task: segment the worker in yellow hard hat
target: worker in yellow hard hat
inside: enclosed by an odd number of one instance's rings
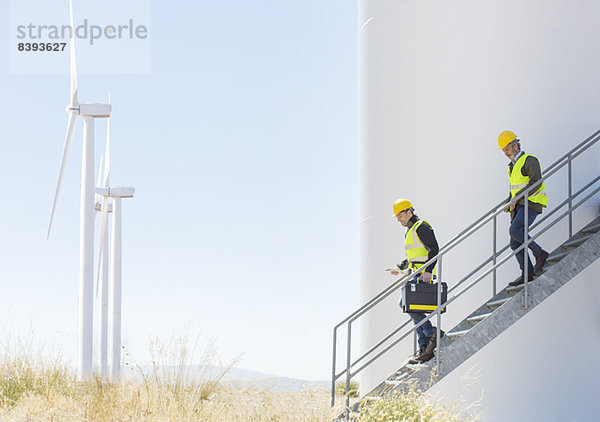
[[[513,198],[542,178],[541,166],[538,159],[532,155],[524,153],[521,148],[519,139],[513,131],[505,130],[498,137],[498,146],[509,159],[508,170],[510,192],[507,204]],[[511,213],[510,238],[510,245],[513,252],[524,243],[524,227],[525,223],[524,206],[524,197],[515,202],[504,210]],[[547,198],[545,190],[545,183],[529,190],[528,207],[528,228],[547,205]],[[528,245],[537,261],[534,268],[527,252],[528,281],[532,281],[537,273],[541,272],[548,255],[537,242],[532,241]],[[515,255],[521,270],[521,277],[513,282],[509,283],[510,287],[524,284],[525,251],[523,250]]]
[[[403,264],[407,264],[411,271],[415,272],[439,253],[439,247],[433,229],[427,221],[421,220],[414,212],[414,207],[408,199],[398,199],[393,204],[393,213],[397,220],[408,229],[405,235],[405,250],[407,258]],[[437,339],[436,334],[436,328],[432,326],[431,321],[427,321],[416,329],[418,342],[418,349],[415,359],[408,360],[410,364],[423,363],[433,358]],[[436,273],[436,263],[434,260],[423,272],[416,274],[411,283],[421,282],[432,283]],[[424,313],[407,312],[415,325],[427,317]],[[400,273],[396,270],[392,270],[393,276]]]

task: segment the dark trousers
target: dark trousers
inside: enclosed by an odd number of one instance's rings
[[[418,340],[418,346],[420,350],[428,346],[429,341],[429,337],[436,332],[430,321],[426,321],[425,323],[416,329],[417,336]],[[414,313],[410,312],[407,313],[412,320],[415,325],[427,317],[427,314],[421,313]]]
[[[513,251],[520,247],[524,242],[525,207],[518,205],[516,208],[516,212],[509,229],[510,237],[510,246]],[[534,257],[539,258],[542,252],[542,247],[535,242],[530,242],[528,248],[532,250]],[[525,250],[522,250],[516,254],[516,258],[519,264],[522,274],[524,274]],[[539,214],[539,213],[530,209],[528,211],[528,226],[529,228]],[[528,275],[532,276],[534,269],[528,253],[527,254]]]
[[[429,319],[422,325],[416,329],[418,345],[419,349],[426,348],[429,342],[429,336],[436,332]],[[427,314],[421,313],[417,313],[409,312],[407,313],[415,325],[417,324],[427,317]],[[414,277],[410,283],[416,283],[419,275]]]

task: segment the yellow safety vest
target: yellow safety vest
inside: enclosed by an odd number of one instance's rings
[[[418,220],[407,232],[405,238],[405,252],[411,269],[414,271],[418,270],[421,266],[429,260],[428,256],[429,252],[418,236],[417,231],[418,227],[423,223],[430,224],[424,220]],[[433,275],[437,275],[437,267],[434,267]]]
[[[511,199],[514,198],[518,191],[519,191],[527,186],[530,180],[529,176],[523,176],[521,171],[527,157],[533,156],[529,154],[522,154],[514,165],[512,171],[509,169],[509,176]],[[540,204],[545,208],[547,205],[547,197],[545,193],[545,183],[542,183],[534,195],[529,195],[529,201]]]

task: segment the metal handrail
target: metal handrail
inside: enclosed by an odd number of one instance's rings
[[[600,140],[600,129],[570,151],[561,157],[544,171],[545,176],[530,186],[523,188],[521,192],[509,201],[504,200],[487,212],[441,247],[437,255],[421,266],[419,270],[400,278],[364,304],[334,327],[333,338],[332,391],[332,407],[335,403],[335,383],[345,372],[346,376],[346,389],[348,393],[350,379],[384,354],[435,315],[438,317],[437,337],[439,343],[440,332],[441,310],[465,293],[491,273],[493,273],[493,290],[496,295],[496,269],[518,253],[528,248],[529,244],[565,217],[569,216],[569,237],[572,236],[572,215],[573,211],[600,191],[599,187],[573,207],[573,200],[600,180],[599,175],[576,193],[572,194],[572,161]],[[437,261],[439,280],[442,280],[442,257],[491,221],[494,221],[494,233],[493,237],[494,253],[447,292],[452,292],[492,261],[493,265],[455,296],[441,304],[441,283],[438,283],[438,310],[429,315],[354,371],[351,370],[360,362],[387,342],[411,321],[407,321],[366,352],[352,362],[351,353],[352,323],[390,295],[402,287],[431,264]],[[504,246],[500,251],[496,251],[496,228],[497,218],[507,207],[523,198],[524,204],[528,202],[529,192],[535,192],[538,187],[565,166],[568,166],[568,197],[530,228],[525,223],[524,234],[524,243],[510,254],[497,263],[497,258],[508,249],[509,245]],[[348,324],[347,335],[346,368],[336,375],[337,345],[337,330],[346,323]],[[567,204],[569,208],[530,239],[528,236],[529,232],[539,226]],[[528,305],[528,269],[525,265],[524,306]],[[349,395],[346,395],[346,406],[349,406]],[[527,219],[528,207],[525,207],[525,218]],[[437,353],[437,367],[439,367],[439,353]]]

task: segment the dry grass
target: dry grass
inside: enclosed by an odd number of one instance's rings
[[[151,369],[142,369],[125,350],[124,357],[126,368],[122,382],[117,384],[107,383],[98,378],[91,382],[78,382],[74,374],[60,359],[48,360],[42,350],[31,342],[19,342],[2,348],[0,352],[0,421],[230,421],[324,421],[331,420],[340,413],[340,409],[329,409],[329,393],[325,390],[296,393],[281,393],[226,389],[220,382],[225,373],[232,367],[235,361],[222,366],[215,365],[216,352],[213,341],[206,344],[197,341],[190,345],[185,336],[176,336],[167,342],[156,339],[151,344],[151,354],[154,360]],[[41,350],[35,354],[31,350]]]
[[[97,378],[91,382],[78,382],[73,372],[59,359],[48,360],[42,348],[29,341],[6,345],[0,349],[0,421],[112,421],[253,421],[331,421],[342,413],[343,397],[338,397],[336,408],[330,408],[330,395],[327,389],[290,393],[284,393],[226,388],[220,381],[236,361],[220,366],[215,365],[216,353],[214,342],[202,343],[198,340],[190,344],[184,334],[167,341],[154,340],[150,347],[153,363],[151,368],[142,369],[128,353],[124,350],[125,372],[121,383],[111,384]],[[404,421],[457,421],[470,419],[457,416],[457,412],[440,407],[421,394],[413,393],[403,396],[384,398],[362,408],[360,414],[354,414],[351,420],[363,422]]]
[[[185,394],[160,400],[154,400],[146,394],[145,386],[126,383],[117,386],[81,385],[76,394],[69,396],[54,393],[44,397],[33,393],[26,394],[13,406],[6,406],[0,409],[0,420],[31,421],[207,421],[329,421],[339,414],[340,410],[334,411],[329,408],[329,398],[327,392],[280,393],[249,391],[233,391],[219,388],[208,398],[199,403],[197,407],[191,406],[192,400]],[[157,389],[152,393],[158,395],[162,393]]]

